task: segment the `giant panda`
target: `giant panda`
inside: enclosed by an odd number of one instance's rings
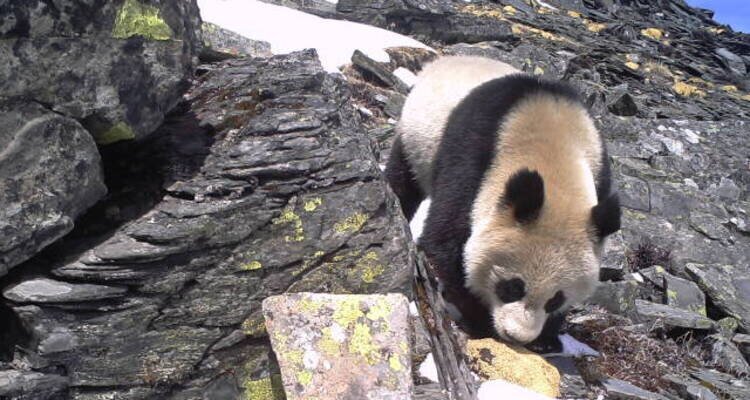
[[[620,204],[613,190],[605,145],[579,95],[567,84],[523,74],[508,64],[485,58],[465,56],[444,56],[425,66],[405,102],[385,172],[387,180],[399,198],[403,212],[409,220],[425,196],[431,200],[419,245],[437,269],[445,301],[456,306],[462,327],[475,337],[490,336],[524,345],[537,340],[555,341],[564,310],[588,297],[598,285],[600,259],[605,238],[620,228]]]

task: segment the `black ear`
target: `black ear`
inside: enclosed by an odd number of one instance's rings
[[[619,199],[616,193],[611,194],[592,208],[592,220],[596,235],[600,240],[611,234],[619,230],[621,226],[621,211]]]
[[[515,220],[522,223],[527,223],[531,222],[537,218],[544,202],[544,183],[542,177],[537,171],[531,171],[527,168],[523,168],[513,174],[507,182],[505,188],[505,192],[501,201],[502,205],[511,208]]]

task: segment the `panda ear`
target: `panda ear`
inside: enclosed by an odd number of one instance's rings
[[[601,201],[595,206],[593,207],[591,212],[592,220],[596,235],[600,240],[613,233],[619,230],[621,226],[621,211],[619,198],[615,192]]]
[[[529,223],[535,220],[538,216],[544,202],[544,183],[540,174],[536,171],[531,171],[527,168],[523,168],[514,173],[507,182],[505,186],[505,191],[501,200],[501,206],[511,208],[515,220],[522,223]]]

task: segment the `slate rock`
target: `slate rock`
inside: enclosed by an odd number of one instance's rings
[[[625,207],[646,212],[649,212],[651,208],[650,201],[650,191],[648,183],[642,179],[625,175],[623,175],[621,179],[619,179],[618,184],[619,188],[618,192],[620,196],[622,206]]]
[[[734,343],[729,339],[721,335],[710,335],[705,339],[708,350],[708,363],[739,376],[750,376],[750,366],[743,356],[743,355]]]
[[[706,293],[713,303],[726,314],[737,319],[740,326],[746,331],[750,330],[750,276],[743,268],[727,265],[705,264],[686,264],[686,271]]]
[[[263,301],[263,311],[272,346],[280,365],[287,399],[339,399],[351,396],[378,399],[401,399],[409,397],[413,389],[409,345],[408,300],[401,294],[377,295],[338,295],[307,293],[296,293],[269,297]]]
[[[4,398],[18,400],[28,400],[47,399],[54,400],[67,398],[66,393],[68,383],[68,379],[63,376],[29,371],[9,370],[0,370],[0,398]]]
[[[21,303],[54,303],[83,302],[110,299],[123,296],[127,289],[122,287],[114,287],[101,285],[83,284],[75,284],[44,278],[35,279],[24,281],[5,290],[3,294],[6,299]]]
[[[623,93],[617,95],[608,105],[608,109],[612,114],[620,116],[634,116],[638,114],[638,107],[635,102],[632,96],[628,93]]]
[[[661,304],[654,303],[638,299],[635,302],[636,313],[640,316],[644,318],[661,320],[667,326],[693,329],[712,330],[716,328],[715,322],[702,315],[693,312],[687,311]]]
[[[270,57],[272,54],[271,46],[268,42],[250,39],[212,23],[208,22],[202,22],[202,28],[203,38],[205,46],[215,51],[235,56],[266,57]],[[201,57],[204,57],[202,52]]]
[[[36,367],[64,368],[71,383],[71,398],[201,398],[204,393],[232,393],[231,381],[207,387],[232,369],[239,393],[246,397],[251,389],[272,391],[279,372],[264,327],[261,300],[275,294],[312,290],[347,293],[408,292],[415,250],[395,196],[387,187],[372,149],[376,148],[350,102],[349,88],[340,76],[326,74],[313,50],[266,58],[234,59],[217,63],[192,87],[179,111],[147,141],[127,143],[134,146],[148,146],[155,158],[165,162],[155,167],[160,196],[129,219],[102,231],[82,231],[76,240],[66,238],[43,260],[53,271],[39,271],[43,278],[88,285],[129,288],[122,297],[67,303],[34,302],[11,305],[20,324],[35,327],[29,333],[25,358]],[[133,200],[131,186],[127,185],[100,204],[106,211],[119,196]],[[20,277],[20,285],[38,278]]]
[[[600,306],[612,313],[625,316],[632,316],[635,311],[635,302],[640,294],[638,282],[631,280],[625,280],[617,282],[601,282],[592,296],[587,301],[588,304],[592,304]]]
[[[745,355],[746,359],[750,359],[750,335],[746,334],[738,333],[732,337],[732,340],[738,347],[742,352]]]
[[[95,144],[88,132],[76,121],[53,112],[36,103],[4,103],[0,101],[0,163],[0,276],[5,275],[9,269],[26,260],[73,229],[73,221],[106,194],[100,156]]]
[[[747,72],[745,63],[741,57],[735,54],[726,48],[718,48],[715,52],[721,61],[724,67],[728,70],[738,75],[743,75]]]
[[[691,377],[699,381],[702,386],[709,387],[723,399],[736,400],[741,400],[750,398],[750,383],[745,379],[740,379],[728,374],[706,369],[693,369],[688,371]]]
[[[664,303],[672,307],[678,308],[699,314],[705,316],[707,315],[706,306],[705,295],[694,282],[665,273],[663,279],[664,279],[665,299]]]
[[[560,393],[560,375],[556,368],[540,356],[526,349],[513,347],[491,338],[481,339],[469,340],[466,345],[466,352],[469,358],[472,370],[483,380],[489,381],[496,380],[503,380],[534,391],[543,395],[556,398]]]
[[[355,50],[351,58],[353,64],[362,70],[373,75],[388,87],[389,87],[404,95],[408,94],[410,89],[403,81],[385,66],[369,57],[359,50]]]
[[[607,398],[619,400],[666,400],[668,398],[659,394],[647,391],[629,383],[618,379],[609,378],[601,382],[607,393]]]
[[[719,397],[715,395],[712,391],[705,387],[698,381],[685,376],[671,375],[667,375],[661,378],[668,382],[675,391],[683,398],[690,400],[719,400]]]
[[[4,12],[16,17],[1,28],[0,58],[7,61],[0,65],[0,93],[11,98],[18,97],[46,104],[54,111],[81,122],[101,144],[128,139],[141,138],[154,131],[162,123],[165,113],[174,107],[187,87],[201,42],[199,11],[195,0],[184,1],[172,0],[146,4],[135,0],[115,2],[96,0],[84,4],[74,1],[64,1],[56,3],[14,2]]]

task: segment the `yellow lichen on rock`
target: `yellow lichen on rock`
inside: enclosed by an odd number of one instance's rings
[[[470,359],[472,370],[485,380],[501,379],[524,387],[550,397],[557,397],[561,394],[559,390],[560,382],[560,375],[557,369],[542,357],[528,350],[521,348],[514,348],[490,338],[478,340],[468,340],[467,345],[467,353]]]
[[[488,5],[483,5],[467,4],[469,5],[459,6],[458,10],[463,13],[481,17],[487,17],[504,20],[505,19],[501,10],[496,7],[486,6]]]
[[[290,242],[299,242],[305,240],[303,225],[300,216],[295,213],[292,206],[287,206],[282,212],[280,216],[276,218],[272,221],[274,225],[292,224],[294,231],[294,236],[286,235],[285,237],[285,241]]]
[[[352,232],[357,232],[363,227],[369,217],[365,214],[361,213],[355,213],[344,220],[337,222],[334,226],[334,230],[339,233]]]
[[[244,396],[245,400],[280,400],[285,398],[285,397],[280,375],[272,375],[274,376],[253,380],[248,379],[244,383]]]
[[[567,10],[567,15],[574,18],[580,18],[581,16],[581,14],[575,11],[569,10],[568,12]]]
[[[630,61],[629,61],[625,63],[625,66],[632,70],[638,70],[640,66],[638,65],[640,64]]]
[[[692,96],[705,97],[705,92],[700,89],[696,86],[683,82],[675,81],[673,88],[674,91],[679,94],[686,97]]]
[[[659,40],[663,37],[663,33],[660,29],[654,28],[646,28],[641,30],[641,34],[654,40]]]
[[[312,212],[316,210],[322,203],[322,199],[319,197],[315,197],[305,202],[303,208],[306,212]]]
[[[512,16],[515,15],[516,11],[516,10],[513,6],[509,5],[507,5],[503,7],[503,12],[505,12],[507,14]]]
[[[105,145],[110,144],[124,140],[130,140],[135,139],[135,135],[129,125],[123,122],[118,122],[106,131],[94,135],[96,143],[100,145]]]
[[[598,23],[587,20],[583,23],[585,23],[587,30],[592,31],[590,32],[598,33],[603,30],[607,27],[607,25],[603,23]]]
[[[130,37],[139,35],[152,40],[168,40],[172,38],[173,34],[172,30],[166,22],[161,18],[159,9],[155,6],[142,4],[137,0],[126,0],[117,13],[112,33],[112,37],[120,39],[125,39]]]
[[[738,88],[734,85],[724,85],[720,87],[723,91],[730,92],[737,92],[738,90]]]

